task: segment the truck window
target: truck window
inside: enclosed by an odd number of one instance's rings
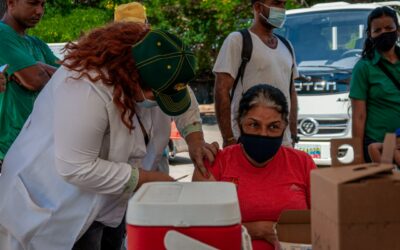
[[[327,73],[326,77],[319,79],[314,79],[308,82],[305,80],[296,82],[296,89],[299,95],[341,93],[349,91],[349,75],[356,62],[360,58],[364,42],[367,17],[370,12],[369,9],[359,10],[334,10],[304,13],[288,15],[287,20],[284,27],[277,32],[290,40],[294,48],[296,56],[296,60],[300,73],[304,72],[313,73],[311,72]],[[329,78],[329,74],[335,75]]]

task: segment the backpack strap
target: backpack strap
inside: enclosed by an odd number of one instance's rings
[[[243,77],[247,63],[250,61],[253,47],[252,41],[250,33],[247,29],[243,29],[239,31],[241,33],[243,42],[242,42],[241,63],[231,91],[230,98],[231,103],[232,101],[234,96],[235,90],[240,79],[242,80],[242,85],[243,83]]]
[[[292,90],[293,84],[293,75],[294,61],[294,53],[292,48],[288,40],[284,37],[280,35],[274,33],[275,37],[276,36],[282,41],[289,51],[292,57],[293,64],[292,65],[292,69],[290,81],[289,85],[290,87],[289,92],[289,96]]]
[[[379,60],[379,62],[377,64],[381,70],[385,73],[388,78],[390,78],[394,85],[400,90],[400,84],[399,80],[395,78],[393,74],[385,67],[382,61],[383,60]]]

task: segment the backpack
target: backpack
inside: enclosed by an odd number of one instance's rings
[[[230,97],[230,99],[231,103],[234,96],[234,94],[235,90],[240,79],[242,79],[242,85],[243,83],[243,77],[247,63],[250,61],[253,47],[252,43],[252,39],[250,33],[248,29],[241,29],[243,30],[239,30],[243,38],[243,42],[241,56],[241,63],[238,70],[238,73],[235,79],[231,92]],[[274,35],[278,37],[278,39],[282,41],[289,51],[292,57],[293,61],[292,70],[294,66],[294,56],[292,48],[288,40],[282,36],[278,35],[274,33]],[[290,93],[292,89],[293,76],[293,72],[292,71],[290,82]]]

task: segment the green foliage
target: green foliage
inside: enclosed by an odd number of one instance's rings
[[[40,37],[40,38],[49,43],[73,41],[80,37],[82,33],[103,25],[109,22],[113,19],[113,11],[103,9],[79,7],[81,8],[70,9],[69,14],[64,14],[63,12],[49,11],[51,8],[47,10],[48,12],[37,26],[29,31],[29,34]]]
[[[149,21],[153,28],[159,28],[168,30],[179,35],[186,43],[191,45],[198,58],[198,71],[204,75],[210,75],[211,70],[219,48],[227,35],[231,32],[251,25],[252,12],[250,0],[144,0],[140,2],[145,5]],[[39,25],[30,31],[30,33],[39,37],[48,42],[62,42],[75,40],[84,32],[112,21],[114,8],[119,4],[131,2],[131,0],[47,0],[47,13]],[[300,7],[296,0],[288,0],[287,5],[288,8]]]
[[[237,29],[240,21],[249,18],[251,13],[249,5],[242,3],[245,1],[235,0],[231,1],[221,0],[193,0],[189,1],[181,0],[148,0],[143,2],[147,9],[149,20],[154,28],[160,28],[169,30],[181,36],[186,43],[192,45],[198,59],[198,66],[200,71],[210,71],[213,61],[216,56],[217,50],[225,37],[230,32]]]
[[[180,35],[186,43],[192,45],[198,59],[198,68],[201,73],[211,72],[212,66],[217,55],[219,48],[228,34],[233,31],[250,26],[253,15],[250,0],[145,0],[141,2],[146,6],[148,18],[152,27],[166,29]],[[288,8],[299,7],[293,0],[288,1]]]

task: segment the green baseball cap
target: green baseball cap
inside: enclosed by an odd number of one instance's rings
[[[183,43],[178,37],[162,30],[152,30],[139,42],[132,46],[132,54],[142,82],[152,90],[158,104],[163,112],[169,115],[174,116],[182,114],[190,107],[191,101],[189,91],[187,87],[188,82],[194,78],[195,74],[195,56]]]

